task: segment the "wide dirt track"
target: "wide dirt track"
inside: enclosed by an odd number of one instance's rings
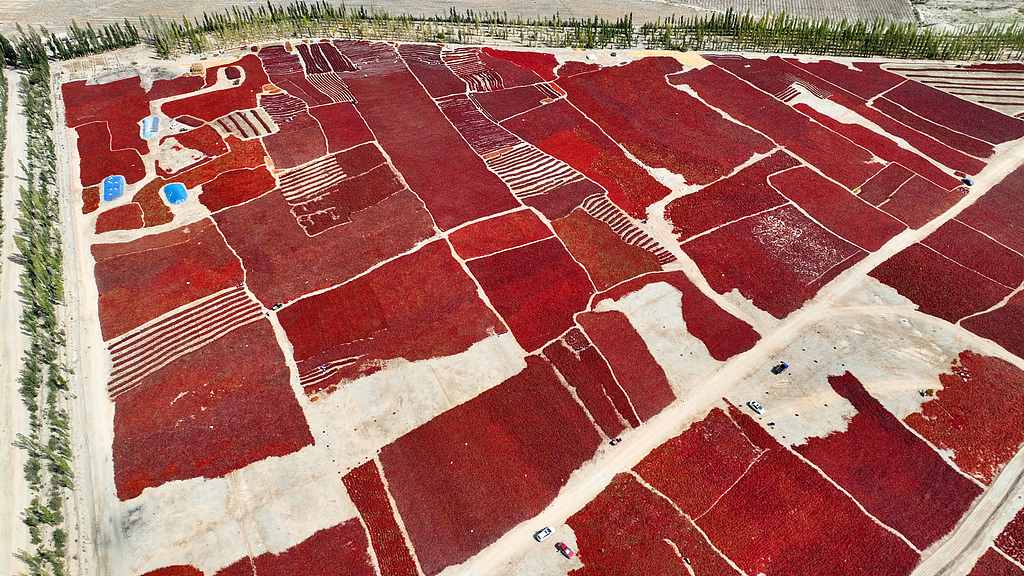
[[[872,63],[748,56],[554,51],[546,55],[451,46],[324,41],[277,45],[219,55],[201,74],[158,82],[123,77],[109,84],[65,83],[57,112],[67,224],[75,323],[69,335],[80,405],[78,454],[83,464],[83,532],[98,548],[81,565],[96,574],[151,576],[265,574],[302,564],[309,574],[326,574],[332,558],[344,558],[352,573],[441,574],[604,575],[628,565],[638,575],[645,546],[673,573],[691,575],[690,556],[723,574],[909,574],[969,571],[1020,507],[1021,454],[999,434],[967,443],[946,425],[919,426],[923,413],[977,421],[995,431],[1024,426],[1024,411],[975,410],[951,382],[961,378],[980,404],[1015,400],[1015,390],[968,385],[999,368],[1014,382],[1024,376],[1024,361],[1010,351],[1020,337],[990,328],[1016,312],[1011,302],[976,298],[956,279],[982,277],[1002,296],[1022,294],[1021,275],[999,264],[1024,259],[1011,192],[1024,160],[1024,122],[915,84]],[[94,184],[102,174],[141,165],[124,198],[101,202]],[[161,115],[161,135],[143,141],[134,128],[149,112]],[[188,201],[170,206],[159,189],[174,180],[188,187]],[[925,253],[935,272],[914,276],[897,263]],[[720,133],[728,145],[695,150],[690,139]],[[944,510],[928,510],[928,490],[947,490]],[[985,258],[965,256],[956,239],[968,235]],[[545,524],[556,528],[552,540],[536,545],[530,535]],[[553,551],[556,540],[581,550],[570,562]],[[768,369],[783,359],[791,368],[776,377]],[[961,187],[957,167],[973,178],[973,187]],[[767,409],[758,415],[744,405],[754,398]],[[687,119],[677,131],[663,117]]]

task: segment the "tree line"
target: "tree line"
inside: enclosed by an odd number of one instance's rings
[[[32,493],[32,500],[21,516],[29,529],[31,550],[17,550],[16,556],[26,565],[30,576],[62,576],[66,573],[67,533],[65,526],[65,504],[74,487],[68,406],[71,398],[63,362],[65,335],[56,311],[64,301],[63,258],[56,177],[56,155],[54,145],[48,48],[40,34],[22,34],[17,44],[17,56],[24,73],[19,83],[19,93],[26,118],[27,161],[20,165],[26,183],[19,188],[18,232],[14,238],[24,270],[20,278],[23,303],[21,328],[30,338],[18,377],[20,394],[31,419],[28,434],[18,433],[16,445],[28,453],[24,473]]]
[[[276,6],[269,0],[266,5],[235,7],[189,19],[140,18],[138,27],[127,20],[95,28],[89,23],[83,28],[73,21],[66,34],[58,34],[42,29],[39,35],[52,59],[69,59],[144,43],[152,45],[161,58],[233,47],[247,43],[291,37],[340,37],[361,39],[479,44],[499,40],[525,46],[588,49],[644,49],[738,51],[911,59],[934,59],[995,60],[1024,58],[1024,23],[972,25],[942,32],[910,22],[815,20],[790,16],[784,13],[759,16],[731,11],[680,18],[674,16],[636,26],[630,14],[610,21],[599,17],[562,19],[559,15],[542,18],[509,17],[504,11],[460,12],[452,8],[445,15],[415,16],[362,7],[351,8],[322,1],[293,0]],[[0,35],[0,52],[6,65],[19,66],[18,45]]]

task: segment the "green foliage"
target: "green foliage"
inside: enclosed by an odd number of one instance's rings
[[[734,12],[661,20],[635,27],[631,14],[613,21],[600,18],[563,20],[560,16],[536,19],[508,18],[506,13],[450,10],[445,16],[415,18],[373,9],[333,6],[322,0],[310,3],[294,0],[290,4],[238,7],[192,19],[168,20],[151,17],[140,24],[151,38],[159,56],[167,58],[182,52],[196,53],[251,42],[286,37],[339,37],[383,40],[482,43],[492,39],[515,39],[527,46],[568,47],[582,49],[613,48],[684,49],[819,54],[823,55],[928,59],[978,59],[991,60],[1024,57],[1024,24],[970,26],[943,33],[911,23],[812,20],[779,14],[758,17]]]
[[[23,561],[31,574],[64,575],[65,571],[66,541],[64,503],[74,479],[68,417],[65,406],[69,399],[69,388],[60,361],[64,339],[57,312],[63,301],[63,256],[59,224],[55,151],[51,135],[54,129],[51,107],[49,60],[46,45],[55,37],[45,31],[40,35],[30,28],[16,43],[0,39],[0,50],[6,64],[15,63],[26,70],[18,85],[26,119],[26,161],[20,165],[24,183],[19,190],[16,244],[24,270],[20,278],[24,303],[20,328],[31,337],[19,374],[19,388],[30,417],[30,434],[18,434],[16,445],[27,452],[28,458],[24,470],[34,497],[23,513],[23,521],[29,528],[33,552],[20,551],[15,555]],[[88,27],[82,33],[104,46],[105,36]],[[54,544],[52,549],[45,546],[50,540]]]

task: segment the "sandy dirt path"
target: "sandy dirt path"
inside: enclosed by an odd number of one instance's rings
[[[442,571],[443,576],[479,574],[505,574],[530,547],[533,532],[547,525],[559,527],[556,537],[568,531],[563,526],[566,520],[598,495],[617,473],[630,470],[652,450],[679,433],[691,422],[699,420],[716,402],[742,388],[749,375],[766,368],[766,359],[782,351],[807,328],[827,317],[831,310],[840,299],[861,284],[869,271],[906,247],[922,239],[970,205],[1007,174],[1024,163],[1024,146],[1004,145],[983,171],[976,177],[972,193],[941,216],[922,228],[903,232],[842,274],[803,307],[779,323],[772,333],[764,335],[754,348],[733,358],[720,370],[708,378],[698,391],[673,405],[636,430],[626,433],[624,442],[600,455],[575,473],[560,494],[540,515],[514,528],[493,544],[463,564]],[[1024,461],[1023,451],[1007,467],[998,484],[991,487],[975,505],[952,537],[949,549],[938,550],[929,560],[940,569],[962,555],[978,558],[992,541],[984,529],[1003,516],[995,515],[1013,500],[1006,495],[1011,488],[1019,487]],[[936,570],[924,572],[914,572],[914,576],[946,573]]]
[[[984,552],[1021,507],[1021,490],[1024,485],[1024,449],[1008,463],[981,497],[976,501],[951,534],[923,553],[923,560],[910,576],[967,575]]]
[[[0,254],[0,370],[0,384],[3,388],[0,398],[0,486],[3,491],[0,507],[0,574],[18,574],[26,568],[13,555],[18,549],[29,549],[29,533],[21,518],[22,511],[30,504],[30,489],[24,477],[23,468],[27,458],[25,452],[13,445],[17,433],[27,434],[29,430],[29,415],[21,400],[17,380],[23,354],[28,347],[29,338],[20,329],[20,319],[22,308],[19,280],[23,267],[10,258],[16,252],[13,237],[18,225],[15,219],[18,214],[17,205],[20,170],[18,160],[25,161],[26,145],[25,137],[26,120],[22,113],[17,87],[20,76],[11,71],[6,71],[9,88],[6,153],[2,160],[4,177],[2,184],[3,238]]]

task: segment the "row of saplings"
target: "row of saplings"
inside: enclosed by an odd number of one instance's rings
[[[25,72],[18,85],[26,117],[27,164],[20,165],[26,181],[20,188],[18,231],[14,238],[24,270],[20,279],[23,302],[21,328],[30,338],[19,376],[20,393],[30,416],[29,434],[18,433],[17,445],[26,451],[25,477],[31,489],[31,502],[22,515],[30,533],[30,550],[20,549],[15,555],[26,564],[28,574],[61,576],[66,573],[68,535],[65,526],[65,503],[72,493],[74,479],[67,407],[71,398],[66,378],[67,368],[61,363],[65,342],[64,332],[59,326],[57,308],[63,301],[62,254],[56,179],[56,157],[52,137],[53,125],[47,54],[41,38],[36,35],[24,36],[16,46],[19,65]]]

